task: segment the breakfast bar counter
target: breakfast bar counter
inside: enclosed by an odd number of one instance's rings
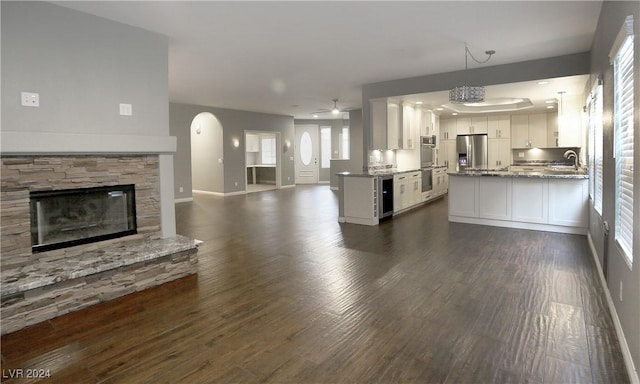
[[[588,175],[582,170],[571,171],[565,169],[556,171],[552,170],[528,171],[489,171],[449,172],[449,222],[456,222],[576,234],[586,234],[588,223]]]

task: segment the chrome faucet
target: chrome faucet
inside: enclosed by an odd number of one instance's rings
[[[572,151],[571,149],[564,152],[563,157],[569,160],[573,158],[574,162],[574,166],[577,171],[579,168],[579,159],[577,154],[573,149]]]

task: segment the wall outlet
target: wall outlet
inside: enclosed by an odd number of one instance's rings
[[[234,182],[234,184],[237,188],[238,185],[238,182],[236,182],[238,181]]]
[[[290,181],[290,176],[288,176],[287,179],[287,181]]]
[[[619,300],[622,301],[623,301],[623,283],[624,282],[620,281],[619,286]]]
[[[184,192],[184,188],[181,186],[180,188],[179,186],[179,191],[180,193]]]
[[[524,158],[525,154],[524,152],[518,152],[518,157],[520,158]]]
[[[292,156],[290,156],[290,161],[294,161],[294,157]]]
[[[26,92],[21,92],[21,104],[22,106],[33,107],[39,107],[39,95],[38,93]]]
[[[218,162],[219,164],[223,164],[223,159],[222,158],[218,158]]]
[[[123,116],[132,116],[132,104],[119,104],[119,114]]]

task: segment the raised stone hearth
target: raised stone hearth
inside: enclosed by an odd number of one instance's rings
[[[15,331],[30,325],[95,304],[144,289],[197,272],[197,250],[195,241],[179,236],[162,239],[159,156],[155,154],[107,155],[26,155],[2,156],[0,195],[1,308],[2,334]],[[32,247],[30,193],[37,192],[124,185],[134,185],[137,233],[113,239],[34,253]]]
[[[162,284],[197,272],[197,250],[195,241],[181,236],[175,238],[151,240],[144,239],[116,244],[86,252],[80,257],[69,259],[52,260],[28,265],[8,271],[2,271],[2,285],[0,317],[2,321],[1,334],[9,333],[46,320],[96,304]]]

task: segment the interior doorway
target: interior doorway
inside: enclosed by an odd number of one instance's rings
[[[281,153],[280,132],[258,131],[245,131],[245,172],[246,192],[250,193],[276,189],[280,188],[281,184],[280,175]]]

